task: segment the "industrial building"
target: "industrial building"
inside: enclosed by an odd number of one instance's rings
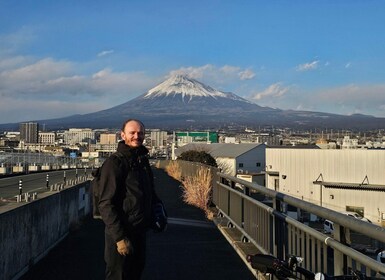
[[[342,150],[279,148],[266,148],[266,187],[339,212],[350,211],[356,212],[377,224],[385,226],[385,150],[346,149]]]
[[[237,144],[215,143],[211,144],[197,143],[191,143],[179,148],[175,151],[175,155],[178,156],[182,153],[189,150],[204,151],[211,155],[216,161],[218,166],[223,172],[232,176],[236,176],[237,174],[254,175],[258,174],[261,175],[265,165],[265,153],[266,145],[257,143],[245,143]]]

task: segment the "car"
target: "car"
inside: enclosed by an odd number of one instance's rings
[[[355,212],[351,211],[346,211],[341,213],[351,217],[367,222],[372,223],[369,219],[366,218]]]
[[[379,252],[377,256],[377,261],[381,263],[385,264],[385,250],[384,250],[380,252]]]
[[[328,220],[324,220],[323,224],[324,230],[323,228],[324,233],[328,233],[333,234],[334,228],[334,223],[332,221]]]

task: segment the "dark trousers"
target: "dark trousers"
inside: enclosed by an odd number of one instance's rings
[[[134,248],[132,252],[125,256],[120,255],[117,250],[117,246],[115,242],[106,231],[105,234],[105,252],[104,256],[106,264],[106,280],[139,280],[143,271],[145,263],[146,239],[146,233],[136,234],[129,238]]]

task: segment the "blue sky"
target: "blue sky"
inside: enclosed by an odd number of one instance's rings
[[[256,0],[228,1],[211,0],[177,1],[166,0],[84,1],[30,1],[0,0],[0,123],[16,122],[52,118],[97,111],[118,105],[146,92],[173,74],[183,73],[219,90],[232,92],[260,105],[283,109],[305,110],[327,112],[347,115],[357,113],[385,117],[385,34],[384,30],[385,1],[379,0],[324,0],[260,1]]]

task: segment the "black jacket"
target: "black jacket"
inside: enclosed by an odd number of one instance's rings
[[[152,205],[160,201],[154,192],[154,181],[152,171],[147,157],[148,151],[143,145],[138,148],[131,148],[123,142],[119,142],[117,151],[123,154],[125,158],[122,159],[115,155],[111,156],[106,160],[101,169],[99,209],[103,220],[106,226],[108,234],[117,242],[133,233],[139,233],[144,232],[150,228],[151,219]]]

